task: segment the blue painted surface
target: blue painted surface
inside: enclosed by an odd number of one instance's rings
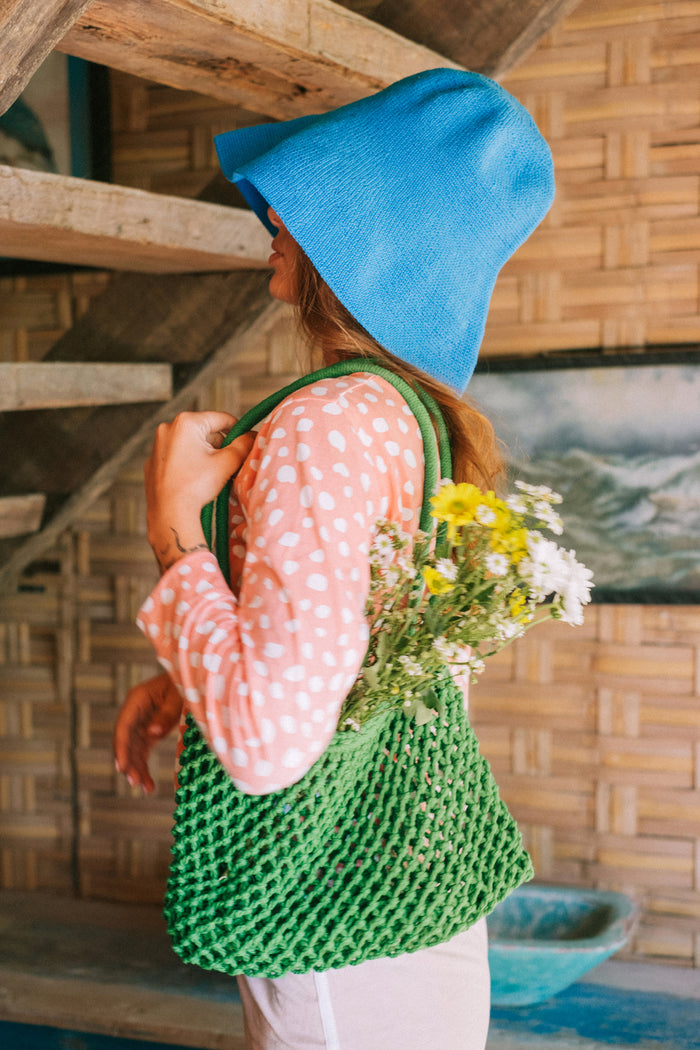
[[[90,138],[90,89],[87,62],[74,56],[67,56],[71,174],[78,177],[89,178],[93,171],[93,162]]]
[[[491,1031],[528,1036],[527,1047],[533,1047],[532,1037],[540,1037],[542,1050],[546,1050],[547,1040],[574,1035],[611,1046],[637,1047],[641,1050],[700,1050],[700,1001],[644,992],[627,991],[582,983],[577,983],[544,1003],[528,1007],[493,1008]],[[173,1044],[147,1042],[116,1037],[0,1021],[0,1046],[9,1050],[182,1050]]]
[[[171,1044],[147,1042],[97,1034],[91,1034],[43,1026],[29,1025],[12,1022],[0,1021],[0,1045],[8,1050],[182,1050],[182,1047]]]
[[[525,1007],[495,1007],[492,1012],[492,1029],[515,1035],[541,1036],[545,1045],[547,1036],[575,1035],[612,1046],[637,1046],[642,1050],[700,1050],[700,1000],[679,998],[660,994],[616,989],[581,982],[570,987],[544,1003]]]
[[[543,1001],[565,988],[622,947],[629,938],[637,918],[637,908],[633,901],[623,894],[587,889],[537,885],[521,886],[500,903],[487,920],[489,935],[489,958],[492,980],[492,1002],[497,1005],[525,1005]]]

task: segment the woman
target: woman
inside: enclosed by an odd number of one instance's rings
[[[296,390],[252,433],[219,448],[234,419],[224,413],[185,414],[159,428],[146,472],[149,537],[163,576],[139,615],[139,626],[151,639],[166,673],[130,691],[115,732],[117,766],[134,783],[153,790],[147,762],[151,745],[189,712],[240,792],[262,796],[296,783],[325,751],[336,729],[341,703],[359,673],[367,643],[368,551],[376,518],[387,517],[411,535],[417,529],[422,499],[422,437],[408,405],[390,382],[361,368],[354,373]],[[270,291],[277,299],[296,304],[302,328],[324,363],[369,356],[435,397],[447,424],[454,458],[453,478],[491,487],[500,467],[491,427],[459,397],[473,370],[496,272],[547,212],[553,191],[550,153],[528,115],[504,90],[485,78],[452,70],[431,70],[330,114],[233,132],[216,140],[222,166],[274,234]],[[438,1045],[444,1050],[481,1050],[485,1044],[490,1002],[484,919],[441,945],[324,972],[239,978],[250,1050],[305,1047],[373,1050]],[[199,512],[235,473],[230,515],[231,580],[225,580],[207,550]]]

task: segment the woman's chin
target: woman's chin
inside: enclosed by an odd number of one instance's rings
[[[272,297],[279,301],[294,305],[298,301],[295,289],[289,281],[276,273],[273,273],[270,279],[269,286],[269,290]]]

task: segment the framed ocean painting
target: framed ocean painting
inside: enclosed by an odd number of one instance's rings
[[[505,442],[509,477],[549,486],[563,495],[564,534],[560,541],[594,572],[593,600],[600,602],[699,603],[700,599],[700,354],[691,351],[675,357],[638,355],[607,359],[602,355],[517,362],[485,361],[467,390],[493,422],[499,437]]]

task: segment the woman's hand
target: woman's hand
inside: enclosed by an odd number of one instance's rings
[[[151,455],[145,466],[148,536],[162,573],[183,556],[195,550],[207,549],[200,522],[200,509],[216,497],[227,480],[237,471],[252,448],[255,435],[251,433],[240,436],[224,449],[220,447],[223,439],[235,422],[234,417],[222,412],[180,413],[172,423],[162,423],[158,427]]]
[[[128,693],[115,725],[113,743],[117,770],[125,775],[132,786],[141,786],[148,794],[156,788],[148,767],[148,759],[153,746],[172,731],[179,723],[183,705],[182,697],[167,674],[163,673],[132,688]]]

